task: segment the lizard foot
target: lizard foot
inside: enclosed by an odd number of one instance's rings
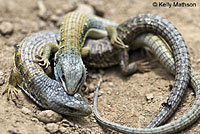
[[[138,71],[142,73],[147,72],[148,72],[153,68],[149,65],[150,63],[150,62],[143,60],[138,61],[136,62],[138,69]]]
[[[43,57],[39,55],[36,55],[36,58],[39,58],[34,61],[36,62],[41,66],[45,68],[43,69],[47,69],[50,64],[49,60],[48,59]]]
[[[18,99],[18,94],[19,90],[12,85],[8,84],[8,88],[4,91],[2,95],[5,95],[3,94],[7,93],[7,99],[10,100],[10,99],[14,101],[16,99]]]
[[[106,29],[108,33],[108,35],[110,38],[111,42],[115,47],[120,48],[128,48],[128,45],[125,45],[123,42],[118,36],[116,28],[112,26],[107,26]]]

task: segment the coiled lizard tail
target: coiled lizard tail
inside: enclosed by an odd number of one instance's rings
[[[163,108],[160,112],[155,118],[155,122],[154,120],[152,126],[157,126],[166,121],[175,111],[177,107],[181,101],[182,97],[187,86],[190,78],[189,76],[190,74],[190,62],[187,47],[180,33],[179,32],[170,22],[163,18],[152,14],[144,14],[131,18],[119,25],[118,29],[117,27],[119,37],[120,37],[125,44],[133,44],[134,39],[139,35],[146,32],[150,32],[160,36],[166,41],[171,48],[172,49],[172,53],[174,56],[176,72],[175,77],[175,82],[171,93],[166,103],[163,103]]]
[[[196,121],[200,116],[200,111],[199,107],[200,101],[200,75],[192,69],[191,72],[190,79],[191,77],[190,84],[193,89],[194,89],[196,96],[194,103],[190,109],[182,116],[176,120],[169,123],[165,125],[154,128],[144,128],[146,129],[138,128],[132,128],[122,125],[104,120],[99,114],[97,110],[98,92],[98,91],[100,87],[100,81],[98,84],[95,95],[94,102],[94,114],[96,119],[101,123],[107,127],[123,133],[138,134],[169,134],[176,133],[184,129]],[[175,65],[175,61],[173,58],[171,51],[162,39],[161,39],[155,35],[150,33],[146,33],[137,37],[134,42],[136,47],[147,46],[149,47],[152,52],[158,59],[165,68],[173,74],[175,75],[176,73]]]
[[[114,27],[118,26],[116,24],[104,19],[75,12],[71,12],[73,13],[70,13],[65,16],[60,29],[59,33],[58,46],[54,45],[49,46],[45,47],[44,54],[44,58],[41,59],[48,59],[50,54],[52,50],[57,50],[55,58],[54,67],[56,79],[62,83],[64,87],[66,92],[71,95],[72,95],[77,92],[82,86],[85,81],[86,75],[86,70],[81,58],[81,54],[86,56],[88,52],[89,49],[83,46],[85,41],[85,37],[100,38],[107,36],[111,38],[112,42],[117,44],[116,46],[122,47],[122,48],[126,46],[121,41],[116,34],[117,33],[115,28],[105,28],[109,26]]]
[[[17,91],[16,86],[20,86],[25,93],[35,102],[43,108],[48,109],[54,110],[54,111],[65,115],[78,116],[85,116],[91,114],[91,109],[87,103],[83,99],[80,94],[68,95],[63,87],[59,82],[48,77],[41,67],[35,61],[37,55],[41,56],[43,51],[43,47],[48,43],[56,43],[57,35],[58,37],[58,32],[52,31],[47,32],[47,31],[32,34],[23,39],[21,43],[16,47],[14,64],[14,68],[10,75],[8,92],[9,92],[11,96],[16,95]]]

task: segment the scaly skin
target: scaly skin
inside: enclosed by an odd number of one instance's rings
[[[104,120],[99,114],[97,110],[98,92],[98,91],[100,87],[100,83],[99,81],[95,96],[94,103],[94,113],[97,120],[101,123],[109,128],[110,128],[123,133],[140,134],[168,134],[175,133],[184,129],[196,121],[200,116],[200,75],[192,69],[191,72],[190,86],[194,89],[196,96],[194,103],[190,109],[183,116],[172,122],[162,126],[154,128],[147,128],[143,129],[139,128],[132,128],[124,126]],[[175,63],[171,52],[163,41],[159,37],[150,33],[148,34],[143,34],[136,38],[134,42],[134,46],[139,47],[146,46],[150,48],[152,52],[158,59],[165,68],[173,74],[175,75],[176,74]]]
[[[76,116],[86,116],[91,113],[91,109],[87,103],[83,100],[82,96],[78,93],[74,94],[73,96],[69,96],[65,91],[63,87],[59,82],[48,77],[41,67],[37,63],[33,62],[36,60],[36,55],[41,55],[43,50],[43,46],[48,42],[56,43],[56,39],[59,34],[53,34],[56,32],[38,32],[40,33],[30,35],[23,39],[21,43],[16,46],[14,61],[14,68],[10,76],[9,83],[9,87],[4,93],[8,92],[9,94],[16,93],[19,91],[15,88],[17,85],[21,87],[26,94],[35,102],[43,108],[47,109],[51,109],[57,112],[65,115]],[[13,97],[15,96],[10,96]]]
[[[131,44],[132,40],[129,35],[134,38],[136,36],[142,32],[148,32],[146,31],[154,32],[161,35],[171,46],[173,51],[175,55],[175,59],[177,60],[176,69],[177,72],[175,86],[177,88],[178,92],[177,93],[175,89],[172,95],[169,99],[167,103],[164,103],[165,105],[164,109],[162,110],[160,115],[158,116],[158,120],[156,124],[162,123],[168,117],[173,113],[177,106],[180,101],[181,96],[183,92],[183,91],[187,84],[187,80],[189,80],[188,76],[190,68],[189,67],[189,62],[188,58],[189,58],[184,42],[181,37],[179,33],[174,27],[172,24],[162,18],[159,17],[154,15],[149,14],[147,15],[141,15],[131,19],[125,22],[120,25],[118,30],[119,34],[119,37],[123,39],[123,41],[127,44]],[[117,62],[111,58],[110,59],[110,63],[114,62],[114,64],[108,64],[108,66],[113,65],[119,63],[122,69],[123,74],[130,74],[142,67],[143,66],[136,66],[139,64],[133,64],[135,63],[128,64],[128,55],[126,50],[122,51],[120,49],[116,49],[117,51],[113,49],[106,49],[109,51],[102,52],[101,46],[100,45],[96,52],[102,56],[107,58],[106,60],[109,61],[107,55],[108,56],[112,57],[117,55],[118,57]],[[168,30],[167,28],[166,30],[165,26],[169,26]],[[89,49],[92,51],[94,47]],[[95,57],[89,57],[92,59]],[[92,67],[95,64],[91,64]],[[181,85],[182,86],[177,86],[177,85]],[[97,66],[95,67],[98,67],[98,63]],[[111,47],[106,47],[109,48]],[[145,69],[140,69],[143,70]],[[172,96],[174,95],[175,97]]]
[[[43,31],[45,32],[41,32],[34,34],[31,35],[29,39],[28,36],[25,40],[28,48],[28,50],[34,49],[32,48],[31,44],[33,43],[33,41],[37,40],[37,42],[33,45],[38,45],[36,46],[35,46],[34,50],[36,49],[37,49],[37,53],[33,54],[36,55],[40,55],[45,44],[45,43],[50,42],[56,42],[57,36],[58,36],[58,32],[54,31]],[[184,124],[180,124],[179,122],[176,122],[176,125],[180,126],[180,128],[175,126],[167,126],[167,132],[173,132],[173,128],[176,131],[180,130],[188,126],[189,125],[197,119],[197,118],[194,117],[199,117],[199,113],[197,108],[196,110],[194,106],[192,113],[194,114],[191,119],[184,121],[180,120],[178,120]],[[98,47],[101,43],[101,46],[106,44],[109,46],[106,48],[111,48],[110,41],[107,39],[103,39],[101,40],[96,41],[92,40],[87,40],[85,45],[89,47],[90,48],[89,46],[97,46],[94,48],[97,48],[98,52],[96,51],[94,52],[98,53],[102,53],[106,51],[106,50],[106,49],[102,49],[105,47],[102,47],[98,48],[97,45]],[[160,56],[157,57],[161,57],[158,59],[165,65],[169,65],[167,68],[168,69],[170,70],[171,66],[170,65],[173,65],[169,59],[165,57],[169,56],[168,55],[166,56],[161,53],[166,53],[163,48],[161,49],[158,47],[151,45],[153,46],[149,45],[157,52],[152,52],[155,54]],[[194,84],[191,86],[196,90],[194,91],[199,91],[196,89],[200,89],[198,87],[198,83],[196,83],[195,79],[196,76],[191,80]],[[152,133],[161,133],[166,130],[161,129],[155,130],[154,129]],[[142,47],[145,46],[140,44],[142,43],[135,43],[137,44],[136,46],[134,42],[134,46],[137,47]],[[112,49],[110,49],[110,50],[106,52],[106,54],[108,53],[112,54]],[[137,131],[135,132],[142,133],[147,133],[146,131],[144,132],[139,130],[139,132]],[[153,44],[159,44],[157,43],[153,43],[153,41],[158,39],[154,39],[154,40],[150,42]],[[51,93],[50,95],[47,91],[46,96],[51,96]],[[97,117],[98,119],[98,112],[97,114],[95,110],[95,114]],[[102,121],[101,116],[99,119],[101,123]],[[152,129],[148,129],[149,133],[150,133]],[[123,132],[127,130],[119,130]],[[150,41],[146,39],[145,41],[148,42]],[[163,47],[163,45],[159,45],[162,47]],[[141,41],[144,37],[141,39],[140,39]],[[39,67],[37,64],[35,65]],[[113,61],[112,59],[109,60]],[[197,110],[197,112],[194,111]],[[115,124],[114,127],[116,127]],[[169,128],[170,130],[170,131],[168,130]],[[94,44],[97,43],[96,45]],[[104,50],[105,50],[105,51],[101,51]],[[104,120],[103,121],[105,124]],[[120,125],[119,128],[121,127]],[[137,37],[136,39],[138,39]],[[94,50],[93,48],[92,50]],[[172,68],[174,68],[173,66]],[[193,73],[192,75],[194,75]],[[58,97],[60,97],[59,95]],[[33,96],[32,98],[34,98]],[[196,99],[198,99],[197,97]],[[111,125],[113,125],[112,123]],[[161,50],[163,51],[160,51]],[[118,128],[118,125],[117,126]]]
[[[69,13],[65,16],[60,29],[58,43],[58,47],[57,44],[48,43],[45,47],[44,52],[42,59],[43,60],[38,60],[40,61],[48,63],[43,65],[47,67],[48,67],[49,62],[48,61],[50,54],[54,54],[53,51],[55,51],[54,66],[54,73],[57,81],[61,82],[66,92],[71,95],[75,94],[83,85],[86,79],[86,72],[87,72],[82,60],[81,56],[81,52],[84,52],[86,56],[88,48],[84,47],[83,47],[85,40],[86,37],[101,38],[106,36],[110,36],[111,39],[117,47],[124,44],[121,41],[113,32],[113,30],[115,34],[116,29],[112,29],[111,27],[116,26],[116,24],[104,19],[75,12],[71,12],[73,13]],[[96,34],[93,33],[95,32]]]
[[[118,35],[122,40],[125,44],[129,44],[129,48],[134,49],[137,47],[133,42],[136,37],[140,34],[147,32],[151,32],[162,37],[169,45],[175,58],[176,73],[174,86],[170,95],[166,103],[163,103],[163,108],[160,112],[152,121],[148,127],[155,127],[160,125],[166,121],[175,111],[181,100],[188,83],[189,79],[190,70],[189,55],[185,43],[177,29],[169,22],[163,18],[155,15],[149,14],[145,14],[143,15],[139,15],[135,17],[131,18],[119,25],[117,29],[118,31]],[[120,64],[122,71],[126,66],[134,68],[134,63],[128,63],[128,54],[126,50],[122,51],[116,48],[116,49],[110,46],[108,41],[102,39],[99,44],[95,46],[98,42],[97,41],[93,41],[92,45],[86,46],[90,48],[91,53],[87,56],[85,60],[85,64],[96,67],[106,67],[117,64]],[[128,73],[129,71],[123,71]]]

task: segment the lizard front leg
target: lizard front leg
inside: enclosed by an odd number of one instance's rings
[[[3,93],[3,96],[6,92],[7,94],[7,99],[10,100],[8,99],[15,100],[17,97],[18,99],[18,94],[19,90],[15,87],[19,86],[21,89],[21,84],[23,80],[23,78],[22,78],[20,73],[16,67],[14,67],[11,72],[9,79],[9,82],[7,88]]]
[[[49,59],[50,61],[50,57],[51,53],[53,56],[58,50],[58,46],[57,45],[50,42],[51,43],[47,43],[43,48],[43,52],[42,56],[40,55],[36,55],[37,58],[39,58],[34,61],[37,63],[45,69],[47,69],[48,68],[50,64]]]
[[[123,42],[118,36],[117,32],[116,27],[112,26],[113,25],[109,25],[105,27],[105,30],[92,28],[89,31],[88,29],[87,36],[87,37],[95,39],[98,39],[108,36],[110,40],[112,45],[114,45],[114,47],[119,48],[128,48],[128,46],[123,43]]]

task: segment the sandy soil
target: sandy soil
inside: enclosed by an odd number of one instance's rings
[[[132,16],[134,16],[140,13],[154,13],[167,19],[175,25],[181,33],[185,41],[188,46],[191,57],[191,61],[192,67],[198,71],[200,68],[200,58],[199,54],[200,50],[200,40],[199,36],[200,30],[200,4],[198,0],[191,0],[190,2],[196,3],[197,7],[153,7],[152,4],[154,1],[161,2],[156,0],[150,0],[147,2],[142,2],[135,0],[111,0],[107,1],[87,0],[83,1],[79,0],[60,0],[56,1],[52,0],[44,0],[45,10],[40,6],[39,8],[37,0],[0,0],[0,85],[0,95],[6,87],[12,65],[15,45],[21,41],[27,34],[46,29],[58,29],[62,16],[72,10],[78,10],[91,13],[94,10],[96,14],[103,16],[119,23]],[[149,72],[143,74],[137,73],[128,77],[123,77],[120,73],[119,67],[114,67],[102,70],[89,69],[89,74],[87,82],[87,86],[84,97],[88,100],[92,107],[94,91],[99,75],[101,75],[106,82],[102,83],[99,100],[99,111],[104,118],[111,121],[133,127],[145,127],[161,108],[161,103],[166,101],[167,98],[170,93],[170,89],[174,82],[174,77],[168,74],[165,70],[159,63],[153,63],[151,64],[157,66]],[[15,104],[11,101],[8,102],[5,95],[0,97],[0,134],[6,134],[14,132],[19,132],[25,134],[31,134],[35,133],[40,134],[50,134],[48,133],[65,134],[69,133],[76,134],[84,134],[89,133],[93,134],[102,133],[116,133],[101,128],[94,118],[93,114],[87,117],[81,118],[63,117],[62,120],[54,123],[45,123],[38,120],[38,114],[43,110],[35,105],[27,96],[20,92],[17,104]],[[185,113],[193,104],[194,96],[193,90],[189,89],[184,97],[183,102],[176,113],[173,117],[172,120],[176,119]],[[188,134],[199,134],[200,130],[200,119],[197,122],[185,130],[180,133]],[[151,101],[147,101],[146,96],[149,94],[153,96]],[[163,2],[173,2],[170,0],[163,0]],[[138,52],[137,56],[139,56],[140,52]],[[85,3],[85,6],[80,3]]]

